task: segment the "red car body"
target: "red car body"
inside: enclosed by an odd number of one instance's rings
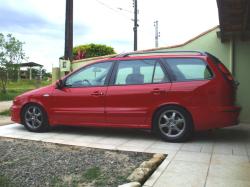
[[[35,103],[42,107],[46,112],[50,126],[62,125],[75,126],[115,127],[126,128],[136,128],[151,129],[153,116],[158,109],[164,106],[173,105],[182,107],[191,114],[194,128],[197,131],[234,125],[238,124],[238,117],[240,108],[234,105],[236,88],[231,75],[223,65],[215,63],[213,58],[209,55],[193,54],[166,54],[162,55],[135,56],[119,57],[98,61],[98,63],[108,61],[117,62],[127,60],[146,59],[177,58],[195,58],[202,59],[209,67],[213,73],[213,77],[208,80],[198,80],[178,82],[169,82],[153,84],[131,85],[110,85],[91,87],[72,88],[64,87],[59,90],[55,84],[28,92],[16,97],[11,108],[12,113],[11,117],[13,122],[22,123],[21,118],[22,110],[24,106],[30,103]]]

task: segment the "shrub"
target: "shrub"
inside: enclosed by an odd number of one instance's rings
[[[112,47],[100,44],[96,44],[90,43],[92,44],[80,45],[73,48],[73,53],[74,59],[79,59],[95,57],[99,56],[103,56],[113,54],[115,54],[115,52],[113,48]]]

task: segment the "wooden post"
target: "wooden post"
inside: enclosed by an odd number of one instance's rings
[[[73,61],[73,0],[66,0],[66,8],[65,25],[65,42],[64,59],[67,60]]]
[[[17,72],[18,70],[18,78],[17,76],[18,83],[20,80],[20,68],[19,66]]]
[[[30,67],[29,76],[29,80],[32,80],[32,67]]]

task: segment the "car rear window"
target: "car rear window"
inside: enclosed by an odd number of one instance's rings
[[[172,81],[185,81],[200,80],[204,80],[211,79],[213,76],[212,72],[208,65],[201,59],[195,58],[166,58],[168,59],[164,59],[164,62],[167,67],[171,72],[172,76],[174,80]]]

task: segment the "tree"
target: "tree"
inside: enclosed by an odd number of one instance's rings
[[[10,34],[9,34],[5,37],[1,32],[0,35],[0,79],[1,79],[0,83],[1,89],[3,93],[6,93],[6,88],[7,82],[10,78],[15,79],[17,73],[17,69],[19,69],[19,64],[26,58],[25,54],[23,50],[23,42],[21,42],[14,37]]]
[[[80,45],[73,48],[73,53],[74,59],[78,60],[80,59],[93,57],[102,56],[106,55],[115,54],[115,52],[113,48],[109,46],[99,44],[95,44],[91,43],[91,44]]]
[[[46,69],[42,69],[42,71],[43,79],[47,80],[52,78],[52,75],[49,71],[48,73]]]

